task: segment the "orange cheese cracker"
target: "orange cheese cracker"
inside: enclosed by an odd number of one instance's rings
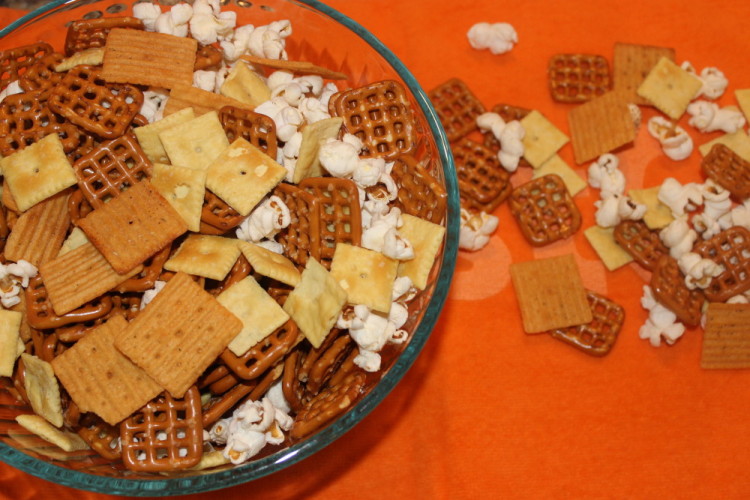
[[[124,333],[115,339],[115,346],[142,369],[175,398],[181,398],[188,389],[242,329],[243,323],[185,273],[177,273],[130,324]]]

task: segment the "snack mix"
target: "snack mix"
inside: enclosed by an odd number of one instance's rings
[[[104,463],[137,472],[151,473],[239,464],[301,441],[337,419],[373,387],[409,340],[433,277],[444,241],[447,197],[415,111],[401,82],[387,80],[350,89],[347,75],[304,61],[289,60],[285,41],[293,35],[291,22],[281,19],[264,26],[237,26],[235,12],[221,10],[219,0],[197,0],[165,9],[148,2],[137,3],[129,16],[73,21],[62,48],[41,41],[1,52],[0,146],[3,189],[1,210],[0,371],[5,387],[34,410],[16,419],[23,427],[67,451],[92,449]],[[491,232],[491,220],[477,218],[478,230]]]

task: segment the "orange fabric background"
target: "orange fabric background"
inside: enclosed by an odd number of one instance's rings
[[[638,337],[638,329],[648,315],[638,304],[646,275],[634,263],[609,274],[603,267],[580,231],[568,241],[535,251],[525,243],[505,204],[496,211],[501,227],[481,252],[459,254],[453,288],[436,330],[410,372],[383,403],[348,434],[308,460],[250,484],[186,498],[196,499],[285,498],[515,498],[584,497],[588,498],[665,497],[734,498],[747,497],[750,463],[750,371],[704,371],[699,367],[701,330],[690,329],[675,346],[654,348]],[[329,4],[363,24],[397,54],[427,91],[452,76],[463,79],[488,108],[502,102],[538,109],[566,133],[568,106],[553,102],[546,89],[546,62],[553,53],[597,53],[611,60],[613,43],[618,41],[675,47],[678,61],[690,60],[698,70],[713,65],[724,71],[731,85],[719,104],[736,104],[732,90],[750,87],[750,71],[747,66],[747,21],[750,17],[750,4],[745,0],[710,2],[678,0],[584,1],[456,1],[328,0]],[[551,338],[524,334],[508,273],[509,263],[574,251],[586,286],[613,298],[627,308],[626,324],[611,354],[601,359],[591,358]],[[618,156],[630,188],[650,187],[670,175],[682,180],[701,180],[697,150],[688,161],[676,163],[667,159],[643,127],[633,147]],[[55,497],[59,500],[90,500],[110,497],[60,487],[0,464],[0,497],[18,499]],[[512,23],[521,39],[513,51],[502,56],[472,49],[465,38],[468,27],[479,21]],[[599,191],[587,189],[575,198],[584,213],[584,228],[593,224],[593,205]],[[698,145],[716,136],[698,134],[683,121]],[[17,13],[0,9],[0,24],[7,24]],[[569,144],[559,154],[574,167]],[[529,172],[520,171],[514,181],[530,178]],[[644,122],[655,112],[644,109]],[[584,176],[587,165],[575,167]]]

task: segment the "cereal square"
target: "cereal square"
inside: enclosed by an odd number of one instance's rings
[[[647,76],[637,91],[638,95],[646,99],[673,120],[678,120],[684,113],[688,106],[702,86],[701,80],[688,72],[666,57],[662,57]]]
[[[750,317],[750,304],[728,304],[712,302],[708,306],[706,314],[706,323],[704,331],[701,359],[701,367],[705,369],[727,369],[750,368]]]
[[[376,311],[388,313],[391,307],[393,283],[396,278],[399,262],[386,256],[379,252],[340,242],[336,247],[331,265],[331,275],[347,293],[349,304],[363,304]]]
[[[568,114],[568,119],[575,159],[579,165],[633,142],[636,135],[636,131],[633,119],[623,93],[609,92],[586,103],[574,107]]]
[[[525,133],[523,140],[523,144],[525,149],[524,157],[535,169],[541,165],[555,154],[566,144],[569,142],[569,138],[560,130],[538,111],[533,110],[521,120]]]

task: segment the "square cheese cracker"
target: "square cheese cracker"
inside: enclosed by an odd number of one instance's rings
[[[205,170],[219,156],[221,152],[229,146],[229,142],[219,119],[216,111],[210,111],[198,117],[163,130],[159,135],[162,144],[172,164],[200,170]]]
[[[701,80],[683,69],[667,57],[662,57],[652,69],[637,90],[638,95],[646,99],[673,120],[678,120],[684,113],[688,106],[702,86]]]
[[[115,338],[123,334],[129,323],[122,315],[115,315],[103,324],[90,331],[70,348],[52,360],[52,367],[60,381],[82,412],[93,412],[111,425],[115,425],[142,407],[164,390],[142,370],[114,347]]]
[[[315,348],[319,347],[336,322],[341,311],[347,300],[347,293],[321,264],[315,258],[309,258],[304,271],[302,273],[300,281],[288,296],[284,304],[283,308],[292,318],[305,336]]]
[[[621,247],[617,243],[614,239],[614,228],[603,228],[595,225],[588,228],[583,233],[604,264],[609,271],[613,271],[633,261],[633,257]]]
[[[243,216],[247,216],[252,210],[287,174],[287,170],[261,150],[243,138],[238,138],[215,159],[208,167],[206,182],[206,187]]]
[[[0,309],[0,376],[12,377],[16,359],[20,356],[17,348],[20,337],[20,333],[21,323],[24,315],[22,312]]]
[[[238,62],[229,73],[221,86],[220,93],[225,96],[232,98],[249,105],[255,107],[271,99],[271,90],[262,78],[250,69],[248,65],[244,62]]]
[[[15,417],[17,423],[29,431],[43,439],[57,446],[67,452],[72,452],[82,450],[86,450],[90,447],[78,434],[56,428],[44,419],[38,415],[22,414]],[[47,455],[60,460],[65,460],[70,458],[66,456],[58,457],[52,454]]]
[[[63,413],[60,392],[58,383],[50,363],[30,354],[22,353],[21,357],[24,369],[24,388],[32,408],[36,414],[42,417],[56,427],[61,427],[63,423]]]
[[[643,218],[644,222],[649,229],[660,229],[665,227],[671,223],[674,219],[672,215],[671,209],[659,201],[658,194],[661,186],[653,186],[655,187],[640,189],[634,189],[629,191],[628,196],[636,203],[646,205],[647,208]]]
[[[190,121],[196,117],[192,107],[187,107],[176,112],[159,120],[144,126],[136,127],[134,131],[139,144],[146,155],[153,163],[169,163],[169,158],[165,150],[159,137],[160,133],[170,128]]]
[[[537,168],[533,170],[532,178],[535,179],[550,174],[556,174],[562,179],[570,195],[574,196],[587,187],[587,182],[566,163],[560,156],[556,154]]]
[[[238,240],[239,247],[245,257],[251,265],[254,272],[266,276],[293,287],[299,283],[300,277],[300,273],[292,261],[286,257],[256,244]]]
[[[320,165],[319,156],[320,146],[329,139],[337,137],[344,119],[340,117],[333,117],[326,119],[320,120],[305,126],[302,130],[302,136],[298,158],[295,164],[293,180],[295,184],[308,177],[322,176],[322,170]]]
[[[226,237],[198,234],[190,234],[171,258],[165,262],[164,269],[176,272],[183,272],[220,281],[224,279],[234,265],[240,255],[241,251],[238,245],[238,240]]]
[[[397,275],[409,277],[416,288],[422,290],[426,287],[429,275],[441,246],[445,232],[444,227],[414,216],[402,214],[403,225],[398,229],[398,233],[408,241],[413,246],[415,257],[410,260],[400,261]]]
[[[62,143],[56,133],[53,133],[15,153],[0,160],[0,168],[19,211],[26,211],[37,203],[78,183],[76,175],[64,152]]]
[[[521,120],[525,133],[523,140],[524,150],[524,158],[535,168],[540,166],[560,150],[563,146],[569,142],[569,138],[560,130],[538,111],[534,110],[529,113]]]
[[[151,182],[155,189],[163,196],[182,218],[190,231],[200,232],[200,223],[205,194],[206,171],[192,169],[175,165],[168,165],[161,163],[154,163],[152,173]]]
[[[237,356],[242,356],[245,352],[285,323],[289,318],[288,314],[257,282],[252,276],[248,276],[221,293],[217,298],[218,302],[225,307],[242,321],[243,325],[242,330],[228,345],[229,350]]]
[[[388,313],[391,307],[393,284],[397,274],[399,262],[378,252],[344,243],[339,243],[336,247],[332,261],[330,273],[347,293],[349,304],[363,304],[376,311]]]
[[[190,387],[242,329],[242,322],[185,273],[177,273],[142,311],[131,321],[124,333],[115,339],[115,346],[175,398],[181,398]]]

